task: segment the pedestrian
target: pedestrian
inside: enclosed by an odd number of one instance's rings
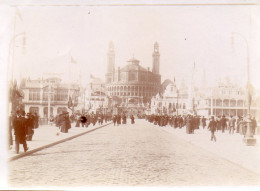
[[[66,113],[61,114],[60,119],[61,117],[61,132],[64,133],[68,133],[68,129],[72,128],[71,127],[69,116],[69,113],[68,112]]]
[[[34,123],[33,118],[31,114],[32,113],[27,113],[26,125],[27,127],[27,133],[26,140],[28,141],[32,141],[32,138],[34,134]]]
[[[253,117],[252,122],[252,131],[253,135],[255,135],[255,131],[257,126],[257,123],[255,117]]]
[[[115,115],[114,114],[113,119],[114,127],[117,121],[117,116]]]
[[[39,117],[37,113],[35,111],[34,116],[34,129],[38,128],[39,126]]]
[[[217,131],[221,131],[221,117],[219,115],[215,121],[217,122]]]
[[[235,119],[231,114],[231,117],[229,121],[229,134],[234,134],[235,126]]]
[[[191,115],[188,115],[186,119],[186,132],[187,134],[191,134],[192,132],[192,119]]]
[[[68,111],[66,115],[65,114],[66,126],[67,130],[71,128],[71,122],[70,117]]]
[[[203,116],[201,120],[203,128],[204,129],[206,125],[206,118]]]
[[[133,115],[131,115],[131,124],[134,124],[135,123],[135,119]]]
[[[121,117],[118,113],[117,118],[117,125],[119,126],[121,123]]]
[[[225,115],[223,115],[220,121],[221,125],[222,133],[224,133],[227,126],[226,121]]]
[[[125,114],[123,116],[123,124],[126,124],[127,122],[127,118]]]
[[[213,139],[216,143],[216,135],[215,137],[216,125],[217,125],[215,120],[214,119],[214,115],[213,117],[212,115],[211,120],[209,123],[208,128],[211,132],[211,141],[213,141]]]
[[[194,132],[196,125],[196,121],[194,116],[191,116],[191,134],[194,134]]]
[[[243,119],[239,121],[238,127],[240,128],[240,134],[243,134],[244,136],[245,137],[247,129],[247,124],[245,120],[245,118],[243,118]]]
[[[25,113],[22,109],[21,111],[17,111],[17,115],[14,120],[14,126],[15,142],[16,146],[15,149],[17,154],[19,154],[19,145],[22,144],[23,144],[24,152],[26,152],[29,148],[27,147],[26,138],[26,131],[27,133],[26,124]]]
[[[240,128],[240,122],[242,121],[242,117],[240,116],[238,116],[238,119],[236,125],[236,133],[240,133],[241,129]]]

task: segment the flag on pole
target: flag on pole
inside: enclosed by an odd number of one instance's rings
[[[77,64],[77,62],[71,55],[71,63],[76,64]]]

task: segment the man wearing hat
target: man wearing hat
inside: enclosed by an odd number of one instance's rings
[[[22,109],[21,111],[17,111],[17,116],[14,120],[14,132],[15,136],[16,152],[18,155],[19,151],[19,144],[23,144],[24,151],[25,153],[28,149],[26,142],[26,135],[27,131],[26,124],[25,113]]]
[[[234,117],[231,115],[229,122],[229,134],[234,134],[235,126],[235,121],[236,121]]]
[[[26,122],[27,130],[27,139],[25,140],[29,141],[32,141],[32,138],[34,134],[34,122],[33,117],[31,113],[27,113],[26,117],[27,116]]]
[[[225,115],[223,115],[220,121],[221,125],[222,133],[224,133],[226,128],[227,128],[227,125]]]
[[[211,132],[211,142],[213,139],[216,143],[216,138],[214,132],[215,134],[216,128],[216,121],[214,120],[214,116],[212,116],[208,126],[208,128]]]

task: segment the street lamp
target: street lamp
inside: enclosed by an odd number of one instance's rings
[[[247,106],[247,116],[245,120],[247,123],[247,127],[246,134],[243,140],[244,140],[245,144],[248,145],[254,145],[256,144],[256,140],[253,135],[252,124],[251,116],[250,111],[251,102],[250,85],[250,63],[249,48],[247,39],[241,34],[236,32],[232,32],[232,44],[233,42],[234,35],[238,35],[239,36],[244,40],[246,44],[247,56],[247,90],[246,94]]]
[[[7,81],[9,81],[10,71],[11,73],[11,83],[14,84],[13,74],[14,72],[14,54],[15,40],[19,37],[23,36],[23,47],[25,50],[26,40],[25,32],[21,32],[23,33],[19,33],[13,36],[14,37],[10,40],[9,44],[8,59],[7,77]],[[13,107],[12,105],[12,102],[8,101],[8,104],[11,104],[11,105],[8,106],[8,110]],[[12,64],[11,61],[11,55],[10,57],[11,52],[12,52]],[[11,51],[11,49],[12,47],[13,51]],[[10,69],[10,65],[11,67],[11,72]],[[8,112],[9,114],[9,111]]]
[[[8,72],[10,72],[9,69],[10,65],[11,67],[11,81],[13,81],[14,60],[14,50],[16,37],[17,39],[18,37],[23,36],[23,43],[22,43],[24,50],[26,46],[26,33],[24,32],[21,33],[19,33],[13,36],[13,37],[10,41],[9,45],[8,60]],[[11,52],[11,48],[13,49],[12,54],[12,64],[11,62],[11,58],[10,54]],[[9,76],[8,74],[7,76]]]

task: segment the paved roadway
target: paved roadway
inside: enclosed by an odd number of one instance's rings
[[[13,188],[18,187],[32,188],[43,187],[67,187],[90,186],[218,186],[259,185],[260,181],[260,177],[256,174],[206,151],[183,140],[143,120],[138,120],[135,125],[126,125],[116,126],[110,125],[88,134],[41,151],[9,163],[9,183]]]

